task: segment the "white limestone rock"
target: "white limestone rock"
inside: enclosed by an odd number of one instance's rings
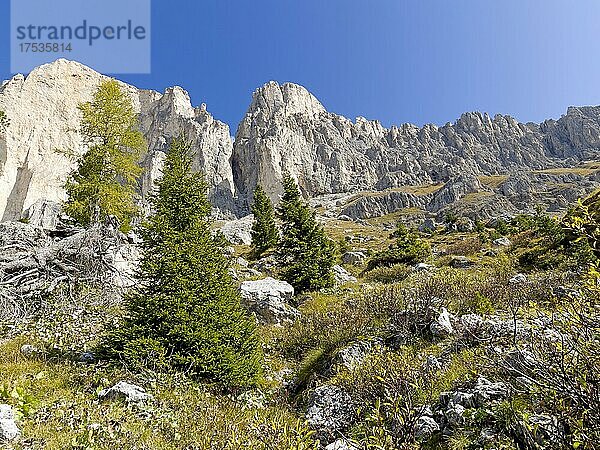
[[[0,404],[0,444],[4,444],[13,441],[19,437],[21,433],[16,423],[15,418],[15,413],[12,406],[4,404]]]
[[[294,295],[294,288],[289,283],[268,277],[260,280],[245,281],[241,284],[240,289],[242,300],[246,307],[256,315],[259,322],[263,323],[280,324],[294,320],[300,316],[300,312],[288,304],[291,303]]]

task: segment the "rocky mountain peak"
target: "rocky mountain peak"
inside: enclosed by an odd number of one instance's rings
[[[314,116],[326,111],[322,104],[304,87],[293,83],[288,83],[280,84],[274,81],[270,81],[255,91],[248,112],[251,115],[260,115],[265,121],[276,116],[291,116],[297,114],[303,114],[309,116]]]

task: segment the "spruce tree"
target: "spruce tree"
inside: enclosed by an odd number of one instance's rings
[[[98,222],[110,214],[118,218],[124,231],[130,228],[131,219],[139,213],[135,201],[137,182],[143,170],[138,164],[138,160],[146,148],[144,137],[138,129],[138,119],[129,96],[121,90],[117,81],[109,80],[102,83],[95,94],[92,102],[81,104],[79,108],[82,114],[82,134],[88,150],[77,160],[77,167],[70,175],[65,186],[68,197],[64,211],[85,227]]]
[[[278,248],[278,254],[285,268],[283,273],[284,279],[294,286],[297,291],[317,290],[323,288],[332,286],[334,282],[333,268],[335,255],[335,245],[326,235],[322,227],[317,223],[315,214],[302,199],[297,184],[289,173],[285,173],[283,181],[284,192],[278,207],[278,215],[282,222],[282,236]]]
[[[277,243],[279,236],[275,221],[273,204],[261,186],[257,185],[254,192],[254,201],[251,207],[252,212],[254,216],[254,221],[251,232],[252,236],[252,245],[255,255],[259,256],[269,249],[274,247]]]
[[[251,385],[257,381],[261,368],[261,355],[255,322],[241,306],[239,294],[231,278],[228,261],[223,252],[225,241],[221,235],[212,233],[210,216],[211,206],[207,198],[207,185],[202,174],[191,172],[192,161],[189,144],[180,139],[175,139],[166,158],[162,177],[158,182],[158,191],[151,200],[154,213],[143,227],[143,257],[140,268],[140,286],[127,297],[127,313],[122,327],[113,333],[104,348],[108,356],[117,357],[135,366],[150,360],[159,368],[171,368],[189,371],[195,376],[217,382],[228,387],[241,387]]]

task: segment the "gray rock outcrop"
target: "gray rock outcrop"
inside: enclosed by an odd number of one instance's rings
[[[101,390],[98,394],[98,398],[101,400],[113,400],[117,399],[125,401],[125,402],[137,405],[142,405],[153,400],[153,396],[149,394],[142,388],[136,385],[124,381],[120,381],[112,387]]]
[[[241,284],[240,289],[242,300],[246,307],[256,315],[259,322],[263,323],[280,324],[294,320],[300,316],[300,312],[290,305],[294,295],[294,288],[289,283],[268,277],[261,280],[245,281]]]

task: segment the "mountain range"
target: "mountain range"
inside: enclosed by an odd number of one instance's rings
[[[194,108],[187,93],[182,87],[171,87],[160,93],[122,84],[140,115],[140,128],[148,141],[148,151],[140,163],[146,169],[139,187],[143,198],[147,195],[160,172],[170,140],[181,133],[190,141],[195,153],[194,168],[205,173],[216,215],[224,217],[240,217],[248,214],[254,188],[259,182],[275,202],[280,195],[282,174],[287,171],[297,180],[303,194],[329,216],[345,215],[362,219],[403,211],[416,211],[421,216],[446,214],[450,211],[470,217],[486,218],[532,210],[538,203],[552,211],[560,211],[573,201],[600,187],[600,107],[571,107],[559,120],[547,120],[541,123],[521,123],[509,116],[466,112],[454,122],[441,126],[404,124],[387,128],[377,121],[358,117],[354,121],[326,110],[317,98],[300,85],[270,81],[254,91],[250,105],[233,139],[228,125],[214,118],[203,105]],[[17,220],[38,201],[64,201],[63,184],[74,163],[64,155],[64,150],[80,153],[85,150],[79,130],[79,104],[90,100],[105,76],[79,63],[61,59],[34,69],[28,76],[17,75],[0,86],[0,108],[10,118],[10,125],[0,136],[0,220]]]

